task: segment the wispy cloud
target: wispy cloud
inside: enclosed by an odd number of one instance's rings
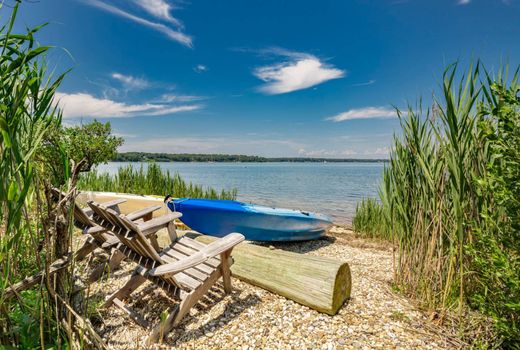
[[[160,102],[172,103],[173,102],[190,102],[204,100],[209,98],[205,96],[189,95],[180,95],[168,93],[167,94],[163,94],[159,99]]]
[[[390,148],[386,147],[380,147],[373,150],[367,150],[363,153],[366,155],[377,156],[382,156],[385,158],[389,156],[390,152]]]
[[[134,0],[134,4],[135,3],[142,8],[147,12],[153,16],[159,19],[169,22],[174,25],[180,28],[183,28],[183,25],[181,21],[171,15],[172,6],[166,1],[162,0]]]
[[[472,1],[470,0],[458,0],[458,4],[461,5],[466,5],[470,3]]]
[[[256,51],[258,53],[285,57],[285,61],[283,62],[257,68],[253,72],[254,75],[266,83],[258,89],[265,94],[282,94],[308,88],[325,82],[330,80],[344,77],[346,72],[322,61],[316,56],[304,53],[289,51],[282,48],[270,48]],[[239,51],[247,51],[247,49],[236,49]]]
[[[358,119],[362,119],[391,118],[397,117],[397,112],[393,109],[382,107],[364,107],[366,108],[352,109],[347,111],[325,119],[334,122],[340,122],[348,120]]]
[[[57,92],[55,96],[57,103],[62,110],[64,118],[96,117],[101,118],[124,118],[142,116],[159,116],[182,112],[191,111],[202,108],[198,105],[185,105],[175,106],[167,104],[148,103],[140,104],[128,104],[123,102],[119,102],[104,98],[98,98],[86,93],[72,93],[72,94]]]
[[[200,64],[196,65],[193,69],[196,73],[202,73],[208,71],[208,67],[207,66],[202,64]]]
[[[377,81],[375,80],[369,80],[369,81],[361,83],[354,84],[350,85],[356,87],[362,86],[366,86],[374,84]]]
[[[232,153],[249,154],[253,155],[257,154],[260,148],[265,154],[269,154],[273,156],[285,156],[289,150],[290,154],[302,147],[302,144],[291,140],[242,138],[230,136],[228,137],[211,137],[169,136],[167,137],[156,137],[143,140],[127,140],[121,150],[122,151],[166,152],[173,153]]]
[[[120,82],[126,90],[139,90],[144,89],[150,86],[150,82],[144,78],[140,78],[129,75],[125,75],[117,72],[115,72],[111,74],[112,78]]]
[[[172,40],[176,41],[188,47],[192,47],[192,37],[178,30],[175,30],[161,23],[153,22],[143,18],[139,17],[121,9],[105,2],[97,0],[81,0],[86,4],[97,8],[120,17],[125,18],[134,22],[150,28],[162,33]]]
[[[302,148],[302,149],[298,150],[298,154],[301,156],[308,157],[322,157],[326,158],[335,157],[341,158],[353,156],[358,154],[359,153],[354,150],[350,149],[340,150],[328,150],[324,149],[314,150],[308,150]]]

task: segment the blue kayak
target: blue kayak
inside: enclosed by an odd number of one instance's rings
[[[204,234],[220,237],[232,232],[238,232],[244,235],[247,240],[258,241],[296,241],[316,239],[325,234],[327,230],[332,224],[331,220],[324,215],[288,209],[274,208],[228,200],[190,199],[175,199],[167,203],[170,210],[182,213],[181,221],[192,229]]]

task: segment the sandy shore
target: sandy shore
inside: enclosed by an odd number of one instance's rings
[[[393,291],[391,287],[392,271],[392,252],[389,245],[357,238],[346,228],[334,227],[328,236],[317,241],[274,245],[278,249],[285,249],[302,253],[336,258],[349,262],[352,274],[352,296],[336,316],[325,315],[257,287],[233,279],[233,293],[225,297],[220,286],[215,287],[203,302],[194,307],[178,328],[173,331],[159,348],[194,349],[416,349],[445,349],[454,347],[449,339],[443,336],[444,330],[431,323],[426,314],[417,309],[410,301]],[[142,340],[147,336],[147,332],[128,318],[118,308],[98,309],[91,307],[92,313],[91,319],[96,329],[112,349],[131,349],[142,346]],[[148,283],[133,294],[130,304],[149,320],[158,320],[162,311],[174,304],[161,290]],[[111,277],[91,285],[89,301],[92,306],[99,305],[104,298],[124,284],[135,266],[132,262],[124,262],[121,269],[114,272]],[[100,250],[95,257],[82,266],[86,273],[107,257]]]

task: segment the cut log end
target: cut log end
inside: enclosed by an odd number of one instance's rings
[[[349,298],[350,300],[351,288],[351,272],[348,263],[344,263],[337,269],[336,277],[333,290],[332,307],[330,311],[324,310],[324,312],[334,316]]]

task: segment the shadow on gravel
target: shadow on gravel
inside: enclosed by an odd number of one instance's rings
[[[296,253],[307,253],[328,246],[332,244],[336,241],[336,238],[332,236],[325,236],[315,240],[310,241],[288,242],[253,242],[253,244],[265,247],[274,247],[275,249],[279,249]]]
[[[230,322],[237,317],[243,312],[262,301],[256,294],[249,294],[243,298],[239,297],[240,291],[234,288],[230,297],[231,300],[227,300],[224,310],[217,316],[195,329],[187,331],[185,329],[188,324],[207,313],[225,298],[224,290],[220,288],[212,288],[208,294],[198,303],[194,307],[198,312],[195,316],[187,315],[178,328],[172,331],[166,342],[167,345],[178,346],[181,344],[203,336],[211,336],[218,329],[228,327]]]

